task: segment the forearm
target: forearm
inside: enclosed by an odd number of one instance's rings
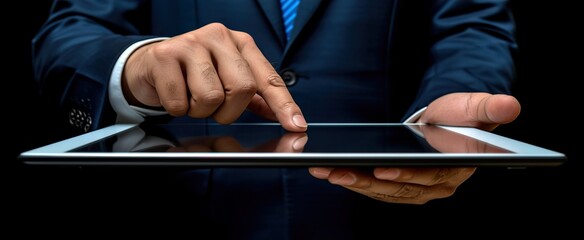
[[[411,114],[439,97],[454,92],[471,92],[510,93],[511,85],[515,79],[515,68],[514,57],[517,47],[515,36],[515,27],[511,13],[507,5],[507,1],[497,0],[454,1],[453,0],[434,1],[432,25],[432,36],[433,44],[430,49],[430,65],[423,79],[417,100],[407,113]]]

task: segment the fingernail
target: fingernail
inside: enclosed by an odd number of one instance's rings
[[[302,115],[298,114],[295,114],[292,119],[294,124],[298,127],[303,128],[307,128],[307,123]]]
[[[392,180],[396,179],[399,175],[400,174],[400,170],[398,169],[387,169],[378,176],[380,178],[387,180]]]
[[[329,168],[314,167],[310,169],[312,174],[316,177],[321,179],[325,179],[329,177],[331,170],[333,169]]]
[[[295,140],[292,145],[293,150],[297,152],[302,151],[307,142],[308,138],[309,137],[305,136]]]
[[[344,175],[340,178],[338,179],[331,180],[331,184],[332,183],[340,185],[351,185],[355,183],[356,182],[356,178],[354,174],[350,173],[348,173]]]

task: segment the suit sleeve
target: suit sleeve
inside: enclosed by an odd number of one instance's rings
[[[467,1],[451,0],[437,0],[433,2],[432,33],[432,45],[430,49],[430,65],[422,81],[416,100],[407,112],[406,117],[429,104],[438,97],[455,92],[482,92],[510,94],[512,84],[516,78],[515,67],[515,58],[517,47],[515,36],[515,25],[508,1],[500,0],[471,0]]]
[[[109,103],[108,96],[108,84],[114,64],[122,52],[133,43],[152,37],[144,35],[143,29],[148,29],[149,6],[144,1],[132,0],[84,1],[79,0],[61,1],[54,1],[49,18],[44,24],[32,41],[33,63],[34,74],[39,86],[43,98],[49,106],[55,108],[59,119],[85,132],[114,123],[115,115]]]

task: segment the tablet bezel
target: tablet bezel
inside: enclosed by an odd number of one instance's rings
[[[74,165],[78,166],[89,165],[116,166],[183,166],[206,167],[238,167],[327,166],[427,166],[495,166],[514,167],[561,166],[567,158],[563,153],[558,152],[475,128],[465,127],[439,126],[444,129],[473,138],[510,151],[510,153],[287,153],[265,152],[240,152],[236,153],[220,152],[72,152],[72,150],[128,130],[139,124],[117,124],[67,139],[21,153],[19,157],[25,164],[36,165]],[[415,128],[422,124],[408,123],[313,123],[308,126],[379,126],[402,125],[406,126],[423,138],[422,133]],[[274,125],[274,123],[257,123],[256,125]]]

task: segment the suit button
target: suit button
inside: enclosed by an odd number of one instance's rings
[[[295,85],[297,82],[297,76],[295,72],[291,70],[284,70],[281,74],[281,76],[285,84],[289,87]]]

